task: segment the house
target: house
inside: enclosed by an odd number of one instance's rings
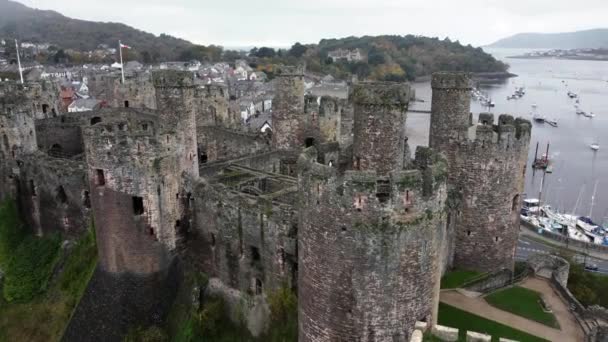
[[[245,120],[252,115],[256,113],[256,109],[255,104],[251,99],[244,98],[239,101],[239,105],[241,116],[242,119]]]
[[[339,50],[330,51],[328,54],[328,58],[330,58],[335,62],[341,60],[345,60],[349,62],[354,62],[363,60],[363,57],[359,49],[350,50],[344,49],[337,49]]]
[[[75,112],[84,112],[89,111],[96,110],[101,108],[101,101],[94,99],[77,99],[72,102],[68,107],[68,112],[72,113]]]
[[[247,127],[249,131],[254,132],[261,132],[265,133],[272,132],[272,124],[271,126],[272,121],[270,111],[265,113],[257,113],[249,117],[245,122]]]
[[[68,70],[55,68],[53,67],[48,67],[41,73],[40,78],[43,79],[50,79],[65,78],[67,79],[72,77],[72,72]]]
[[[70,87],[61,87],[60,95],[61,101],[61,106],[60,111],[63,112],[67,112],[69,107],[76,97],[74,89]]]

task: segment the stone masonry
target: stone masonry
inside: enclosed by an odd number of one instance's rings
[[[68,239],[79,237],[94,218],[99,256],[98,267],[65,335],[76,340],[94,340],[101,335],[119,341],[130,326],[160,324],[168,312],[183,267],[209,275],[214,291],[226,297],[230,312],[242,312],[246,325],[255,336],[261,334],[270,320],[268,297],[284,286],[298,293],[299,341],[409,341],[417,321],[436,324],[441,273],[454,265],[484,271],[512,268],[517,234],[516,224],[531,126],[527,121],[507,115],[480,114],[477,124],[472,123],[470,109],[470,79],[462,73],[437,73],[432,80],[433,91],[430,148],[420,147],[411,161],[404,128],[411,90],[407,84],[382,82],[353,84],[346,99],[305,95],[304,67],[277,66],[270,133],[248,134],[227,88],[197,83],[192,73],[166,70],[128,77],[124,85],[116,77],[88,75],[90,93],[111,108],[81,113],[59,113],[58,87],[50,82],[19,84],[4,81],[0,86],[0,199],[16,198],[26,223],[40,236],[60,231]],[[93,305],[100,300],[104,302],[99,311]],[[112,327],[95,321],[97,315]]]

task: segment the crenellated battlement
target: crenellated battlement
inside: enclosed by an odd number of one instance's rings
[[[369,105],[392,106],[406,106],[409,102],[411,95],[411,90],[410,86],[404,83],[386,82],[362,82],[354,85],[352,92],[350,95],[351,101],[357,105]]]
[[[527,149],[529,144],[531,131],[531,123],[527,120],[520,118],[515,119],[512,115],[503,114],[499,116],[497,124],[494,124],[494,115],[491,113],[480,113],[477,125],[469,127],[469,143],[472,143],[475,147],[479,147],[487,149],[493,148],[500,151],[504,151],[521,150],[522,153],[527,153]]]
[[[308,148],[300,156],[298,160],[298,167],[301,173],[306,175],[311,181],[314,195],[320,197],[325,193],[333,199],[329,201],[332,205],[339,204],[346,210],[357,211],[393,211],[408,214],[420,213],[430,209],[434,211],[441,207],[441,197],[445,195],[445,185],[447,178],[447,165],[445,160],[440,156],[427,148],[419,147],[416,154],[416,158],[410,169],[393,171],[386,175],[381,175],[373,170],[348,170],[341,174],[334,168],[316,162],[317,152],[315,148]]]
[[[160,70],[152,72],[152,82],[155,88],[188,88],[195,87],[194,80],[194,73],[186,71],[168,70]]]
[[[433,74],[431,82],[431,86],[433,89],[454,90],[459,90],[470,91],[472,88],[472,84],[470,74],[466,73],[458,72],[437,72]]]

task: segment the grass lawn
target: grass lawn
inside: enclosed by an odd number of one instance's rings
[[[485,300],[491,305],[500,309],[514,314],[543,324],[555,328],[559,328],[559,325],[555,317],[552,313],[544,312],[540,302],[541,298],[541,294],[535,291],[521,287],[517,286],[498,291],[485,297]]]
[[[481,333],[492,335],[492,341],[497,341],[501,337],[516,340],[522,342],[541,342],[546,340],[526,333],[494,321],[492,321],[456,308],[440,302],[439,307],[439,311],[438,324],[459,329],[459,341],[466,341],[466,331],[470,330]]]
[[[446,273],[441,280],[441,289],[448,289],[457,288],[471,280],[481,275],[482,273],[474,271],[462,270],[456,270]]]
[[[52,342],[60,340],[74,310],[84,291],[97,263],[97,251],[94,230],[90,229],[87,234],[82,237],[64,258],[62,271],[53,278],[47,271],[47,263],[42,261],[38,250],[31,250],[16,267],[21,267],[25,264],[29,269],[27,273],[20,269],[13,275],[6,275],[16,279],[7,292],[7,284],[4,284],[4,297],[21,299],[33,295],[32,299],[15,300],[7,301],[0,295],[0,342],[23,341],[47,341]],[[24,250],[21,254],[26,253],[28,247],[39,246],[40,240],[32,243],[21,245],[16,251]],[[3,234],[0,228],[0,244],[5,241],[7,234]],[[20,296],[6,296],[6,292]],[[33,262],[24,263],[25,259]],[[2,213],[0,209],[0,219]]]

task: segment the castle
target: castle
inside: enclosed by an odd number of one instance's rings
[[[409,341],[416,321],[436,322],[441,275],[452,266],[483,271],[513,268],[518,232],[518,218],[531,126],[527,120],[481,113],[475,123],[470,110],[471,79],[464,73],[433,74],[430,147],[419,147],[411,159],[405,128],[412,88],[403,83],[363,82],[351,85],[348,100],[305,95],[303,67],[278,66],[272,114],[272,137],[243,132],[226,90],[220,86],[198,86],[189,72],[162,70],[137,80],[92,79],[89,89],[114,107],[84,113],[60,113],[52,84],[0,84],[0,198],[16,198],[29,226],[39,235],[60,231],[67,237],[80,235],[94,218],[99,256],[98,268],[66,332],[66,339],[89,340],[87,333],[118,340],[127,324],[135,322],[155,323],[162,320],[171,301],[176,265],[185,264],[210,276],[209,290],[226,298],[232,309],[247,299],[243,312],[249,330],[255,335],[263,331],[269,315],[267,294],[285,285],[298,293],[299,341]],[[106,331],[90,322],[105,316],[121,328]],[[120,322],[117,312],[128,312],[132,321]],[[108,302],[92,312],[95,302]]]

